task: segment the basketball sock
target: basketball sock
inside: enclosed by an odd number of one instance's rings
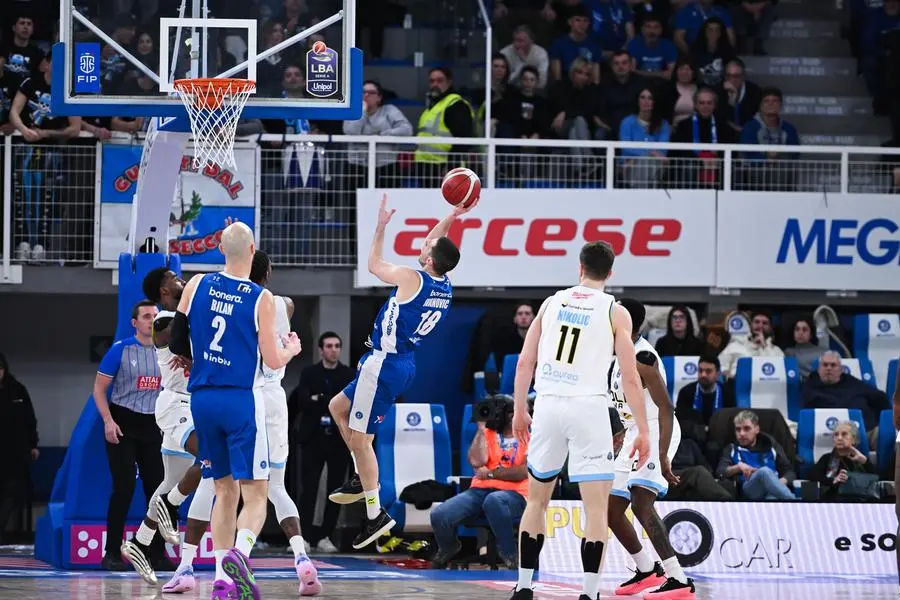
[[[662,561],[662,565],[667,577],[674,579],[683,584],[687,584],[687,579],[679,562],[677,556],[674,556]]]
[[[354,474],[358,474],[358,470],[356,458],[354,452],[350,453],[353,464],[354,472]]]
[[[544,540],[544,534],[538,534],[536,538],[531,537],[528,533],[524,531],[520,533],[520,556],[518,574],[518,579],[516,589],[520,590],[527,589],[532,589],[532,583],[533,575]]]
[[[373,520],[379,515],[381,508],[379,497],[377,488],[376,490],[364,491],[366,507],[367,517],[369,520]]]
[[[167,494],[166,498],[172,506],[180,506],[186,499],[188,497],[181,493],[177,486]]]
[[[583,587],[582,593],[593,599],[597,597],[600,577],[599,572],[604,549],[604,543],[600,541],[588,541],[582,538],[581,553],[584,574]]]
[[[135,536],[137,542],[144,546],[149,546],[153,540],[154,536],[156,532],[152,529],[144,522],[142,521],[140,526]]]
[[[641,573],[646,573],[652,571],[654,566],[654,563],[648,552],[643,547],[640,552],[631,555],[632,559],[634,560],[637,571]]]
[[[231,578],[224,572],[222,560],[228,552],[228,550],[215,550],[214,552],[216,568],[215,580],[225,581],[227,583],[232,583]]]
[[[197,554],[198,546],[190,544],[184,543],[181,549],[181,561],[176,572],[181,572],[192,567],[192,564]]]
[[[244,556],[249,558],[252,549],[256,541],[256,536],[250,529],[242,529],[237,532],[235,548],[241,552]]]
[[[294,555],[295,561],[299,560],[301,558],[305,558],[307,557],[305,549],[305,545],[302,536],[298,535],[289,538],[289,543],[292,549]]]

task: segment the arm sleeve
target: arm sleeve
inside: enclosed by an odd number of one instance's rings
[[[23,400],[25,404],[27,413],[25,417],[27,422],[29,441],[30,439],[30,448],[34,449],[38,447],[39,440],[36,417],[31,399],[27,389],[23,384],[22,389]]]
[[[411,123],[399,109],[391,105],[387,105],[385,115],[390,125],[390,129],[382,133],[382,135],[401,136],[413,136],[413,128]]]
[[[113,344],[104,356],[98,368],[98,373],[114,379],[119,370],[124,347],[124,343],[120,341]]]
[[[807,474],[806,478],[811,481],[815,481],[823,485],[831,486],[834,482],[826,476],[827,474],[828,464],[831,458],[831,452],[821,457]]]
[[[169,348],[174,354],[186,357],[191,357],[190,334],[188,320],[186,315],[180,311],[175,314],[172,324],[171,339],[170,338]]]
[[[784,478],[787,482],[789,487],[796,478],[796,474],[793,466],[786,456],[781,446],[776,443],[774,447],[776,454],[776,466],[780,476]]]
[[[726,477],[726,469],[733,465],[731,457],[733,448],[733,444],[728,444],[723,450],[715,472],[715,478],[722,478]]]

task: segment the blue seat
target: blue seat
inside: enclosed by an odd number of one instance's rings
[[[427,404],[395,404],[387,413],[376,438],[376,450],[380,471],[381,484],[380,499],[383,507],[397,523],[399,530],[409,532],[431,532],[430,511],[435,505],[426,510],[418,510],[412,505],[399,501],[399,496],[407,486],[423,481],[434,480],[440,483],[447,483],[452,474],[451,463],[451,441],[445,411],[443,405]]]
[[[890,399],[892,397],[898,385],[897,377],[898,363],[900,360],[895,358],[888,363],[888,371],[885,389],[884,390]]]
[[[850,375],[874,387],[878,387],[872,364],[868,359],[862,358],[841,358],[842,373]],[[816,371],[820,362],[816,360],[811,364],[812,371]]]
[[[870,314],[857,315],[854,319],[853,344],[853,350],[855,357],[868,359],[872,364],[876,382],[881,390],[886,390],[888,378],[890,362],[900,354],[900,317],[896,314],[884,314],[874,313]]]
[[[473,410],[473,404],[467,404],[464,408],[460,430],[460,476],[467,477],[472,477],[474,472],[467,458],[467,454],[477,431],[477,424],[471,421]]]
[[[814,465],[819,458],[833,449],[833,431],[841,421],[855,421],[859,428],[859,442],[856,447],[868,457],[869,450],[865,426],[862,413],[859,409],[804,409],[799,412],[797,442],[798,457],[802,460],[799,469],[801,476],[805,476]]]
[[[774,357],[743,357],[738,359],[735,378],[737,406],[741,408],[770,408],[779,410],[788,420],[797,421],[800,404],[800,379],[796,361],[793,357]]]
[[[502,394],[513,394],[515,374],[519,355],[517,354],[510,354],[503,357],[499,392]]]
[[[893,412],[890,408],[881,412],[879,420],[879,428],[876,451],[877,455],[877,463],[879,471],[884,471],[889,465],[890,459],[894,452],[895,443],[897,432],[894,426],[893,419]]]
[[[697,379],[699,356],[667,356],[661,358],[665,369],[667,381],[667,385],[670,397],[674,403],[681,388],[698,380]]]

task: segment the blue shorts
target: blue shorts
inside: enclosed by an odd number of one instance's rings
[[[265,402],[257,389],[251,390],[239,388],[200,388],[192,393],[191,409],[199,448],[198,458],[201,462],[203,477],[220,479],[230,475],[236,480],[266,480],[269,475],[268,443],[265,422]]]
[[[395,402],[397,398],[409,388],[415,377],[415,363],[412,354],[398,355],[385,353],[381,351],[372,351],[363,356],[359,363],[356,378],[342,391],[351,401],[349,424],[350,429],[364,433],[373,433],[376,426],[382,422],[386,413]]]

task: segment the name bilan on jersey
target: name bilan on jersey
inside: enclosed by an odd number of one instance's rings
[[[188,312],[193,361],[188,387],[189,392],[206,387],[232,387],[250,389],[263,383],[258,344],[258,305],[263,289],[255,283],[220,272],[205,275],[196,288]]]
[[[447,276],[437,279],[423,271],[417,271],[421,279],[421,284],[417,293],[408,300],[401,302],[396,299],[396,287],[376,317],[373,330],[367,344],[374,350],[378,350],[390,354],[405,354],[413,352],[423,339],[435,329],[438,324],[449,311],[452,300],[452,286]]]
[[[614,297],[601,290],[580,285],[557,292],[547,303],[541,320],[542,330],[538,351],[538,363],[535,378],[535,390],[541,394],[567,396],[604,395],[608,393],[608,369],[614,358],[614,336],[611,320]]]
[[[611,394],[611,403],[618,412],[626,429],[634,424],[634,418],[626,401],[622,384],[621,372],[617,358],[609,371],[609,375]],[[636,356],[644,352],[648,352],[656,358],[656,364],[665,385],[667,381],[667,377],[661,360],[654,347],[642,336],[634,345]],[[646,407],[647,421],[658,420],[658,409],[648,390],[644,387],[643,391]]]
[[[169,366],[174,356],[167,346],[156,346],[156,353],[161,375],[161,385],[162,389],[171,391],[183,394],[187,394],[187,390],[189,370],[177,367]],[[161,311],[156,315],[155,322],[164,319],[173,319],[175,313],[171,311]]]

